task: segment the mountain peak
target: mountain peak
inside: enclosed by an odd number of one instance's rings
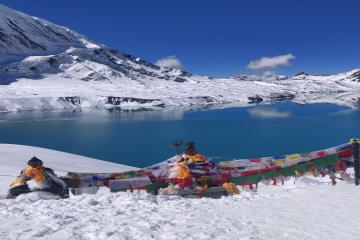
[[[306,76],[309,75],[309,74],[303,71],[301,72],[300,72],[294,75],[295,76],[304,76],[302,75]]]
[[[66,28],[35,17],[30,16],[12,9],[0,4],[0,64],[17,60],[25,56],[36,55],[54,54],[63,52],[70,47],[81,47],[86,48],[95,44],[83,36]]]

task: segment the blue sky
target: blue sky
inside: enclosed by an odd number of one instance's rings
[[[168,56],[176,55],[186,70],[196,74],[215,76],[227,76],[240,74],[259,73],[269,70],[284,74],[294,74],[301,71],[318,74],[325,73],[332,73],[349,70],[360,66],[360,13],[360,1],[354,0],[335,1],[331,0],[273,0],[253,0],[249,1],[231,0],[180,0],[142,0],[63,0],[59,1],[45,0],[0,0],[1,3],[31,15],[37,16],[58,24],[63,25],[83,34],[96,41],[153,62]],[[279,58],[264,59],[256,63],[257,58],[283,56]]]

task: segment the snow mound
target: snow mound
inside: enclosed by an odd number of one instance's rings
[[[61,199],[61,197],[57,195],[52,194],[48,192],[35,191],[37,192],[33,192],[25,194],[20,195],[17,197],[16,198],[15,202],[26,202],[28,203],[40,200],[48,200],[53,199],[57,200]]]
[[[81,172],[120,172],[137,169],[137,168],[94,159],[72,154],[42,148],[20,145],[0,144],[0,198],[5,196],[10,183],[19,174],[21,170],[27,166],[27,161],[34,156],[38,157],[44,161],[45,166],[52,168],[57,175],[65,175],[68,171]]]
[[[306,185],[319,185],[324,184],[323,182],[318,179],[314,178],[310,178],[305,176],[301,177],[300,177],[297,182],[298,183]]]

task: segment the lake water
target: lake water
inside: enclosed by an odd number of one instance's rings
[[[243,158],[267,156],[308,151],[334,146],[343,143],[354,137],[360,137],[360,111],[336,105],[325,104],[300,105],[292,103],[280,103],[282,104],[265,105],[242,108],[233,108],[210,110],[201,110],[169,109],[158,111],[126,111],[88,110],[81,112],[59,111],[8,113],[0,114],[0,143],[8,143],[29,145],[43,147],[87,156],[128,165],[143,167],[162,161],[175,154],[175,149],[170,146],[172,141],[177,138],[181,138],[185,142],[192,140],[196,141],[198,151],[207,156],[230,158]]]

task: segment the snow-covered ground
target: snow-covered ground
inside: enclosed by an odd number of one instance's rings
[[[0,144],[0,198],[5,196],[10,182],[18,176],[21,170],[27,166],[27,161],[35,156],[43,160],[46,166],[52,168],[58,175],[65,175],[68,171],[81,172],[119,172],[136,169],[138,168],[113,163],[94,159],[68,153],[36,147],[7,144]]]
[[[102,189],[95,195],[72,196],[68,199],[58,200],[39,199],[38,192],[21,196],[14,200],[0,200],[0,240],[13,239],[308,239],[360,239],[360,223],[357,212],[360,207],[360,188],[340,181],[336,186],[332,186],[327,178],[302,177],[295,182],[293,178],[282,186],[260,185],[257,192],[246,190],[239,195],[217,199],[190,199],[177,197],[153,196],[142,193],[111,193],[106,189]],[[128,167],[50,150],[14,145],[0,145],[1,175],[15,175],[23,167],[30,156],[36,155],[43,159],[47,165],[56,169],[69,169],[81,171],[117,171],[129,169]],[[8,182],[10,178],[1,176],[0,180],[2,193],[6,188],[3,182]]]

